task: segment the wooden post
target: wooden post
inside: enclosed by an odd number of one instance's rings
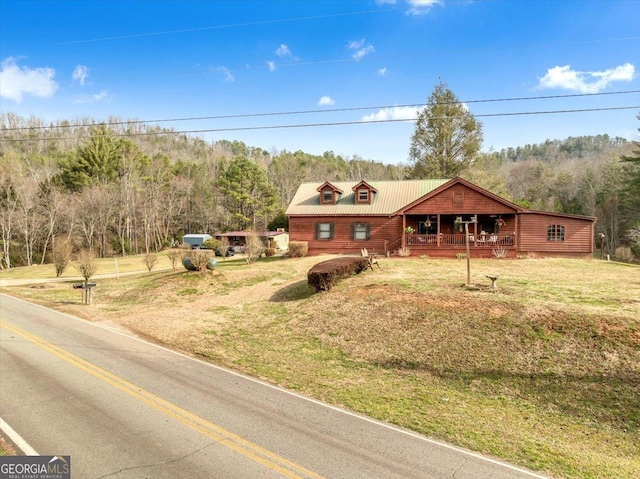
[[[470,252],[469,237],[469,233],[468,222],[465,222],[465,235],[466,249],[467,271],[467,286],[471,286],[470,275]]]

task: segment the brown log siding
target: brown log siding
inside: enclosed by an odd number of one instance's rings
[[[594,250],[594,222],[585,219],[564,217],[536,212],[519,215],[518,241],[519,251],[523,254],[533,254],[551,256],[567,256],[586,257],[591,255]],[[548,241],[547,228],[552,225],[560,225],[564,227],[564,241]]]
[[[362,248],[382,254],[384,253],[385,240],[389,242],[397,238],[401,233],[402,220],[400,216],[391,218],[383,216],[341,217],[331,216],[299,217],[291,216],[289,224],[290,241],[307,241],[310,255],[325,253],[348,253],[359,254]],[[351,240],[351,223],[370,223],[370,240]],[[332,240],[315,240],[316,223],[334,223],[334,235]]]
[[[405,211],[406,215],[429,214],[506,214],[512,214],[516,211],[507,205],[495,200],[461,184],[457,184],[434,196],[420,203]]]

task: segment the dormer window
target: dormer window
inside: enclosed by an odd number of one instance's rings
[[[354,195],[354,202],[357,204],[372,204],[374,194],[378,191],[365,181],[361,181],[352,188]]]
[[[319,193],[319,199],[321,204],[336,204],[336,203],[343,191],[328,182],[326,182],[316,189]]]

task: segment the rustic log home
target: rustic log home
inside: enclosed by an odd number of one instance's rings
[[[429,180],[305,183],[300,186],[286,212],[289,219],[290,241],[307,241],[310,255],[325,253],[348,253],[359,254],[362,248],[383,255],[392,255],[403,247],[414,255],[426,254],[430,257],[453,257],[466,251],[468,230],[468,246],[472,257],[479,258],[528,256],[547,257],[553,256],[589,258],[593,255],[595,217],[582,216],[529,210],[504,199],[460,177],[449,180]]]

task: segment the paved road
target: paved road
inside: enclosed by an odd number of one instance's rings
[[[540,476],[433,441],[419,435],[340,410],[137,339],[131,336],[0,294],[0,416],[42,455],[71,455],[72,478],[244,478],[446,478],[528,478]]]

